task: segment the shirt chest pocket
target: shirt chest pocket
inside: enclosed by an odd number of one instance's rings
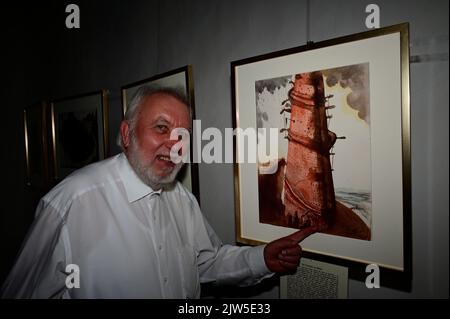
[[[189,246],[183,246],[178,248],[178,258],[181,275],[183,294],[184,298],[200,298],[200,287],[198,271],[197,258],[195,250]]]

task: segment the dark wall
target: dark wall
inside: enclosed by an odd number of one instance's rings
[[[103,88],[110,90],[109,137],[112,153],[119,152],[114,142],[121,117],[120,86],[155,74],[157,61],[158,2],[145,0],[125,2],[120,0],[106,1],[75,1],[80,8],[81,29],[66,29],[65,24],[66,14],[65,9],[68,4],[74,2],[51,0],[30,3],[26,5],[15,5],[2,8],[2,57],[0,61],[5,82],[2,86],[4,124],[0,127],[6,143],[2,149],[1,163],[4,170],[2,198],[0,245],[2,253],[0,267],[0,283],[8,272],[32,220],[37,202],[45,192],[25,186],[25,168],[23,138],[23,109],[41,100],[50,100],[93,91]]]
[[[157,68],[159,8],[158,1],[137,0],[124,2],[119,0],[107,1],[100,1],[77,1],[80,11],[81,29],[66,29],[64,20],[67,15],[65,8],[68,2],[55,1],[55,15],[58,19],[54,26],[53,33],[55,38],[48,51],[51,61],[50,68],[52,75],[49,82],[49,95],[53,98],[63,97],[96,90],[103,88],[110,91],[110,136],[112,154],[118,152],[118,148],[114,144],[116,134],[120,120],[120,86],[155,74]]]
[[[2,204],[0,219],[0,248],[2,252],[0,267],[0,281],[6,274],[11,263],[14,258],[32,219],[31,210],[39,194],[30,193],[24,186],[23,115],[23,108],[48,96],[48,68],[49,62],[46,49],[50,43],[47,37],[51,24],[44,18],[48,15],[46,9],[31,3],[27,6],[15,4],[4,7],[2,3],[0,28],[2,43],[0,64],[3,76],[1,88],[2,104],[2,118],[1,133],[4,138],[1,152],[2,182],[1,200]]]

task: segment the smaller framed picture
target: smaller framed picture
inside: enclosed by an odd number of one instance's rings
[[[48,186],[49,175],[48,164],[47,131],[47,123],[46,119],[47,109],[47,102],[39,102],[28,107],[23,111],[24,129],[24,144],[25,152],[26,174],[26,178],[25,182],[27,186],[35,189],[46,190]]]
[[[160,74],[123,86],[121,90],[122,98],[122,116],[124,116],[127,110],[129,103],[138,89],[144,85],[157,88],[167,88],[180,89],[185,95],[190,104],[192,119],[193,121],[195,118],[194,86],[192,66],[188,65],[183,67]],[[198,164],[190,162],[185,165],[178,175],[178,180],[190,191],[194,194],[200,203],[198,176]],[[193,147],[190,148],[191,158],[193,158]],[[193,145],[192,134],[190,144]]]
[[[52,101],[51,106],[52,151],[53,154],[54,178],[57,182],[62,179],[77,169],[87,165],[106,158],[109,154],[108,131],[108,92],[104,90],[94,92],[75,96]]]
[[[301,257],[301,262],[295,274],[280,276],[280,299],[348,299],[348,268],[341,266]]]

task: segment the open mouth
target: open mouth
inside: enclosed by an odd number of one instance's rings
[[[172,162],[170,156],[162,155],[157,155],[157,157],[156,158],[161,161],[166,162],[168,164],[174,165],[176,164]]]

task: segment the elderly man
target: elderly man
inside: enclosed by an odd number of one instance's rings
[[[153,90],[147,87],[141,87],[133,99],[120,127],[120,143],[124,153],[80,169],[69,176],[42,198],[37,209],[36,218],[16,263],[2,289],[2,297],[11,298],[198,298],[200,294],[200,282],[213,282],[220,284],[248,285],[257,283],[275,272],[284,273],[296,270],[302,251],[297,243],[313,233],[315,229],[303,230],[263,246],[255,247],[239,247],[222,244],[201,213],[195,197],[174,179],[183,163],[175,164],[170,157],[170,150],[177,141],[170,139],[170,132],[176,128],[190,129],[191,123],[190,110],[183,96],[173,90],[165,89]],[[75,282],[66,279],[77,274]]]

